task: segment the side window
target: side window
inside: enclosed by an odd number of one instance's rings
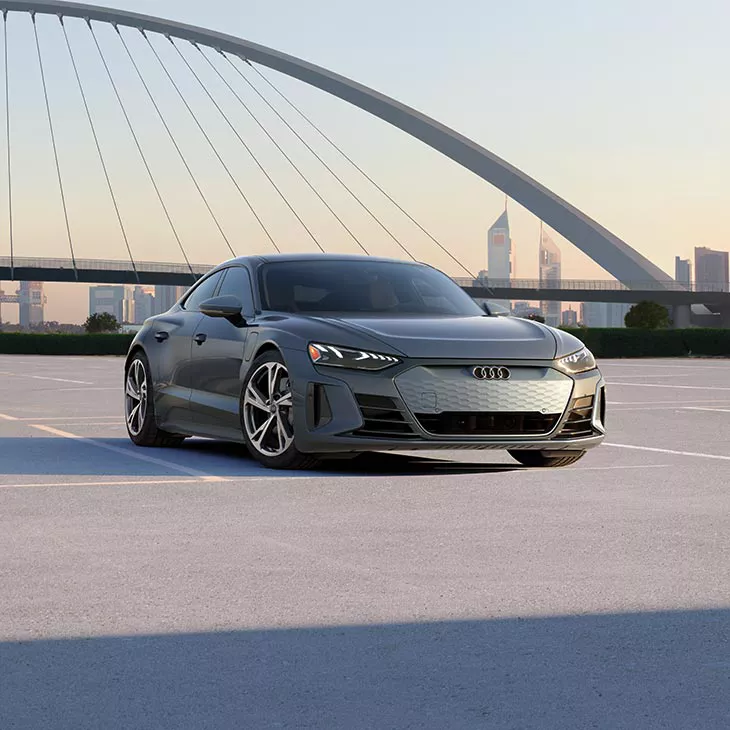
[[[217,272],[204,280],[191,292],[182,304],[183,308],[188,311],[199,311],[199,307],[200,303],[214,296],[217,287],[222,277],[222,272]]]
[[[224,270],[224,278],[218,293],[219,296],[230,295],[237,297],[243,305],[243,309],[244,313],[252,314],[254,309],[251,282],[249,274],[247,269],[242,267],[232,267]]]

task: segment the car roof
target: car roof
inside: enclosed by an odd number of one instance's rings
[[[253,264],[283,262],[329,261],[353,261],[391,263],[405,263],[423,266],[425,264],[415,261],[408,261],[394,258],[347,254],[329,253],[273,253],[238,257],[224,263],[229,265],[233,263],[246,264]]]

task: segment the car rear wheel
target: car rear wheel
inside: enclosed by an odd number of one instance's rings
[[[142,351],[136,353],[130,362],[125,373],[125,419],[128,433],[131,440],[138,446],[153,447],[167,447],[178,446],[183,442],[185,437],[169,433],[158,428],[155,420],[151,371],[146,357]]]
[[[243,386],[241,401],[241,413],[243,432],[247,447],[253,458],[266,467],[277,469],[305,469],[313,467],[319,460],[315,455],[301,453],[294,444],[294,407],[289,373],[283,358],[277,350],[264,353],[255,359]]]
[[[586,451],[549,451],[527,450],[509,450],[508,453],[516,460],[525,466],[532,467],[562,467],[570,465],[578,461],[585,455]]]

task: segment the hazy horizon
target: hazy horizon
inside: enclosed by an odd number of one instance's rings
[[[725,78],[730,56],[724,30],[730,20],[730,6],[718,0],[700,3],[620,0],[588,7],[576,1],[490,5],[469,0],[447,10],[433,3],[375,1],[349,8],[330,0],[307,5],[283,0],[272,13],[271,3],[251,2],[245,9],[230,0],[202,6],[189,0],[116,0],[106,4],[222,30],[307,59],[384,92],[462,132],[546,185],[673,275],[674,255],[692,259],[695,245],[727,250],[730,225],[730,142],[725,129],[730,107]],[[316,90],[268,72],[287,94],[472,271],[486,268],[486,231],[503,210],[504,196],[500,191],[398,130]],[[12,12],[9,18],[16,256],[69,256],[49,141],[30,21]],[[67,193],[73,238],[77,257],[122,259],[127,257],[55,18],[38,17]],[[180,253],[148,184],[85,27],[67,22],[97,120],[136,259],[181,261]],[[98,33],[131,110],[190,259],[213,264],[231,255],[192,187],[113,34],[99,26]],[[124,33],[144,69],[237,253],[265,250],[266,243],[137,33]],[[184,88],[206,128],[225,149],[227,162],[290,251],[313,247],[270,192],[265,196],[243,151],[192,82]],[[352,250],[352,242],[290,174],[234,100],[221,102],[246,139],[254,140],[266,163],[317,233],[335,249]],[[516,277],[537,278],[539,220],[510,201],[511,236],[516,250]],[[306,171],[335,208],[378,253],[392,253],[387,243],[308,160]],[[47,284],[47,320],[80,321],[88,314],[87,286]],[[358,190],[413,248],[416,256],[457,274],[450,262],[364,186]],[[559,235],[553,235],[563,254],[563,278],[606,278],[607,274]],[[305,157],[275,125],[271,129],[302,165]],[[0,183],[1,230],[7,231],[7,189]],[[362,184],[340,161],[335,167],[352,186]],[[172,50],[162,43],[155,45],[171,65],[176,62]],[[6,232],[0,238],[0,255],[9,255]],[[15,319],[16,307],[5,305],[3,318]],[[17,285],[5,281],[0,287],[12,294]]]

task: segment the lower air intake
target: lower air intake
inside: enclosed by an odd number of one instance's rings
[[[356,399],[363,418],[363,426],[355,431],[353,435],[372,437],[397,438],[412,438],[416,436],[410,423],[405,416],[405,412],[400,402],[390,397],[373,395],[356,394]]]
[[[545,435],[554,429],[560,419],[560,414],[544,414],[537,412],[445,412],[437,414],[415,414],[419,424],[428,432],[435,435],[452,436],[530,436]]]
[[[586,396],[573,400],[568,417],[556,439],[567,439],[587,437],[594,435],[594,429],[592,423],[592,419],[594,400],[593,396]]]

